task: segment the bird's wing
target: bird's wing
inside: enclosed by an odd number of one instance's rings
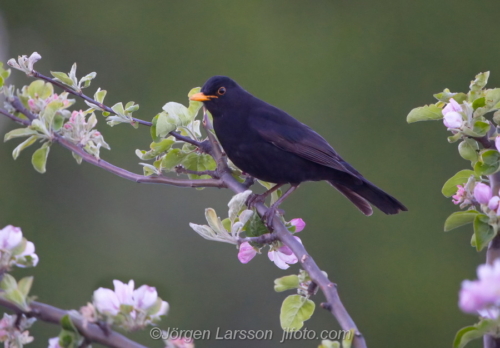
[[[266,107],[266,112],[260,111],[253,113],[250,119],[250,127],[254,130],[258,132],[263,139],[283,150],[290,152],[310,161],[341,171],[350,173],[356,175],[360,174],[341,158],[329,144],[325,139],[309,127],[301,123],[286,113],[278,109],[271,111]]]

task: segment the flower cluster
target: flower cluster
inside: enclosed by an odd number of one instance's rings
[[[33,337],[29,336],[29,332],[27,329],[31,327],[36,320],[35,318],[28,318],[23,314],[20,321],[16,315],[9,315],[4,313],[3,317],[0,321],[0,342],[4,342],[4,347],[9,348],[22,348],[24,344],[29,343],[33,341]]]
[[[33,243],[25,239],[20,228],[9,225],[0,230],[0,270],[4,272],[10,270],[11,266],[24,267],[32,267],[36,266],[39,260],[38,256],[35,253],[35,247]]]
[[[102,148],[110,149],[109,145],[105,142],[101,133],[94,128],[97,123],[97,118],[93,112],[86,120],[87,111],[73,111],[68,121],[64,125],[61,131],[62,137],[83,147],[85,151],[99,159],[99,154],[101,146]]]
[[[460,129],[463,124],[463,114],[462,116],[463,111],[462,107],[451,97],[448,104],[444,107],[442,111],[443,115],[443,122],[445,126],[449,129]]]
[[[294,264],[298,262],[297,258],[290,249],[289,247],[282,245],[278,242],[272,245],[268,253],[268,256],[271,261],[275,263],[276,266],[282,269],[288,269],[290,264]],[[245,242],[240,245],[238,254],[238,258],[240,262],[245,264],[252,260],[256,255],[260,251],[247,242]],[[297,219],[292,219],[289,224],[292,230],[293,229],[295,233],[302,231],[305,227],[306,223],[300,218],[295,218]],[[301,243],[300,238],[295,236],[295,238]]]
[[[100,288],[95,291],[93,295],[93,307],[97,312],[97,317],[100,316],[107,318],[109,322],[116,324],[128,330],[134,330],[143,328],[147,325],[159,320],[161,316],[166,314],[169,308],[168,303],[159,297],[155,288],[147,285],[144,285],[134,290],[134,281],[131,280],[126,284],[114,279],[114,291],[106,288]],[[87,313],[86,318],[90,318]]]
[[[484,264],[479,266],[477,270],[478,280],[472,281],[467,280],[463,281],[459,296],[459,306],[462,311],[473,314],[478,314],[485,318],[492,319],[498,319],[500,312],[500,260],[496,259],[493,265]]]

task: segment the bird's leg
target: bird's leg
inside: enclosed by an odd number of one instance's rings
[[[263,218],[264,221],[268,228],[271,228],[273,219],[280,204],[293,192],[298,188],[299,184],[292,184],[290,188],[273,204],[271,205],[265,214]]]
[[[248,175],[247,176],[245,180],[242,184],[247,189],[248,189],[255,183],[255,179],[252,176]]]
[[[269,195],[285,184],[277,184],[262,194],[251,194],[247,199],[246,204],[250,209],[254,207],[255,204],[265,202],[266,199],[268,195]]]

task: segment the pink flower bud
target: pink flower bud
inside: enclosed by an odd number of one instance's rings
[[[487,185],[483,183],[477,183],[474,188],[474,196],[477,202],[481,204],[488,204],[492,196],[491,188]]]
[[[240,262],[246,264],[256,256],[257,252],[248,242],[245,242],[240,245],[238,254],[238,258]]]
[[[463,123],[463,119],[461,114],[457,112],[451,111],[453,112],[448,112],[445,116],[444,114],[443,122],[446,127],[452,129],[457,129],[461,127]]]
[[[442,111],[443,115],[445,115],[450,112],[462,112],[463,110],[458,102],[457,102],[452,98],[450,98],[449,103],[444,107]]]
[[[492,210],[497,210],[499,206],[500,198],[500,197],[496,196],[495,196],[491,198],[488,203],[488,208]]]
[[[118,314],[120,310],[120,303],[117,296],[113,290],[105,288],[100,288],[94,291],[93,298],[93,303],[97,310],[102,313],[109,314],[113,316]]]
[[[294,218],[296,219],[292,219],[290,222],[292,226],[295,226],[295,233],[300,232],[305,228],[306,224],[304,220],[300,218]]]
[[[23,237],[21,229],[17,227],[11,226],[13,225],[9,225],[0,230],[0,249],[11,250],[18,246],[21,242]]]

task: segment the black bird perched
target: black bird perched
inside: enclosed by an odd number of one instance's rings
[[[269,210],[265,220],[269,224],[279,204],[304,181],[318,181],[325,180],[347,197],[364,215],[371,215],[373,211],[370,203],[388,215],[408,210],[403,204],[371,183],[350,165],[341,158],[325,139],[309,127],[292,117],[285,112],[251,95],[230,78],[223,76],[214,76],[205,83],[200,92],[190,97],[191,100],[202,101],[213,117],[213,126],[218,139],[229,159],[243,171],[258,179],[277,184],[272,188],[252,201],[263,200],[272,192],[288,182],[291,186]]]

